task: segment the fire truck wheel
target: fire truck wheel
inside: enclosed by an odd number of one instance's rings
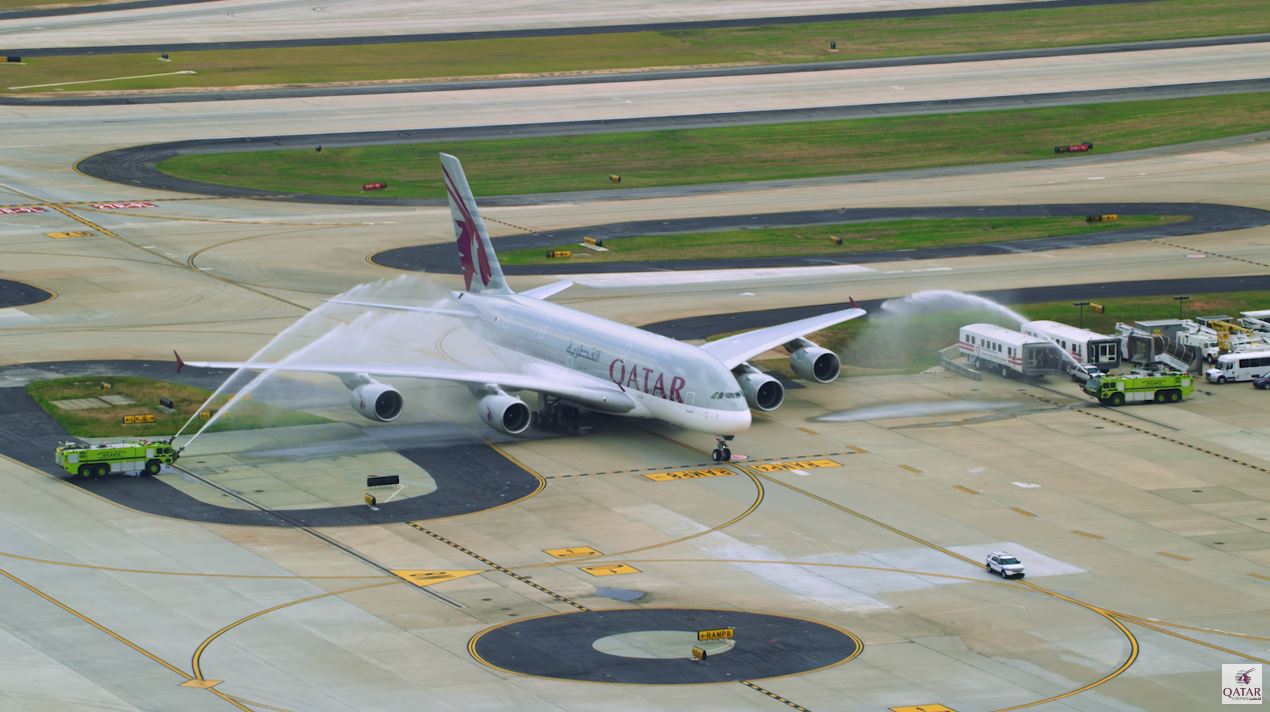
[[[90,477],[94,474],[92,466],[84,464],[86,465],[80,465],[76,474],[81,477]]]
[[[1125,401],[1125,396],[1121,393],[1117,392],[1112,394],[1110,398],[1110,402],[1112,406],[1117,407],[1123,406]]]
[[[1182,398],[1182,393],[1178,390],[1172,390],[1168,392],[1168,402],[1179,402]]]
[[[162,465],[160,461],[156,459],[152,459],[147,462],[144,469],[144,474],[148,476],[153,476],[159,474]]]
[[[96,465],[95,472],[96,477],[104,477],[110,474],[111,469],[109,465],[104,463]]]

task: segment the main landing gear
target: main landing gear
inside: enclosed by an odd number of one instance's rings
[[[716,436],[716,447],[712,452],[712,458],[714,462],[730,462],[732,458],[732,454],[728,445],[734,436],[729,435],[727,436]]]

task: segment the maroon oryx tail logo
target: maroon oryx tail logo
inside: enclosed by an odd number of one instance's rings
[[[488,256],[483,243],[479,238],[477,224],[448,171],[443,166],[443,173],[451,206],[459,215],[455,220],[458,251],[466,289],[470,290],[472,285],[472,277],[476,273],[478,264],[482,286],[488,286],[492,275]],[[476,249],[476,261],[473,260],[473,244]]]
[[[1253,668],[1247,668],[1249,669],[1241,670],[1236,672],[1236,684],[1250,685],[1252,684],[1251,675]]]

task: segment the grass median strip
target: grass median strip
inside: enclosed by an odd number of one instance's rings
[[[364,182],[385,181],[389,188],[374,195],[438,199],[444,195],[436,154],[443,150],[460,156],[477,196],[599,190],[816,177],[878,171],[1044,159],[1071,160],[1053,153],[1053,146],[1089,140],[1101,154],[1242,134],[1270,128],[1270,92],[1207,97],[1091,104],[1045,108],[730,127],[337,148],[180,155],[159,163],[159,170],[177,177],[262,190],[333,195],[359,195]],[[609,174],[621,175],[621,184],[610,183]]]
[[[1270,32],[1270,17],[1263,0],[1162,0],[1083,7],[1044,7],[1014,11],[780,25],[544,37],[190,52],[172,51],[169,67],[197,71],[195,75],[142,78],[95,86],[76,85],[75,90],[133,90],[309,84],[565,73],[713,65],[788,64],[836,60],[912,56]],[[77,56],[33,57],[3,78],[5,87],[126,77],[153,73],[157,58],[154,54],[98,54]],[[829,51],[829,41],[837,41],[838,52]]]
[[[512,251],[498,255],[504,264],[538,264],[558,262],[545,256],[546,250],[571,250],[575,260],[591,263],[704,259],[846,254],[850,253],[989,243],[1155,226],[1187,220],[1186,216],[1121,215],[1116,222],[1088,222],[1082,217],[933,219],[880,220],[844,224],[742,229],[620,238],[606,241],[606,252],[592,251],[575,244]]]
[[[77,437],[148,436],[171,436],[206,400],[212,392],[201,388],[142,377],[124,376],[100,376],[96,377],[72,377],[33,382],[26,387],[27,393],[70,434]],[[256,401],[243,400],[210,428],[209,432],[327,423],[327,419],[304,412],[290,410]],[[123,415],[154,415],[154,423],[123,424]],[[174,407],[171,412],[158,407],[160,397],[171,398]],[[224,405],[230,396],[226,395],[210,406],[213,410]],[[196,419],[192,428],[197,429],[203,422]],[[108,390],[102,388],[102,382],[111,384]]]

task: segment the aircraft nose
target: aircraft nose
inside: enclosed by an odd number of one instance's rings
[[[721,424],[723,428],[723,434],[733,434],[747,430],[750,428],[752,420],[751,411],[748,409],[737,411],[733,411],[725,412]]]

